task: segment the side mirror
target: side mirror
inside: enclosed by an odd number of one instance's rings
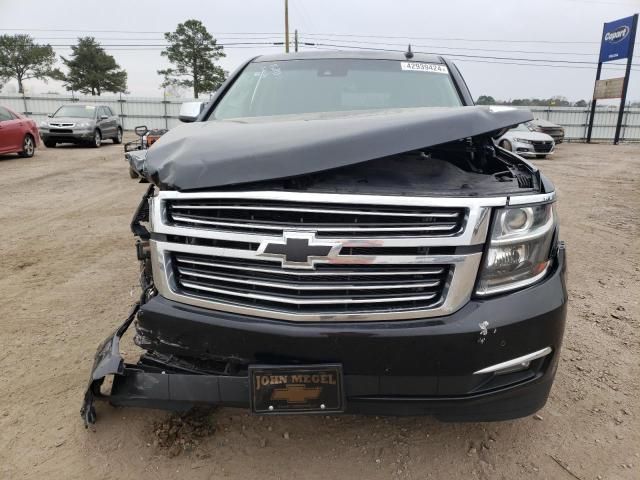
[[[202,111],[205,105],[204,102],[186,102],[181,104],[179,115],[179,120],[187,123],[194,122],[198,117]]]
[[[134,128],[134,132],[140,137],[142,137],[148,133],[148,129],[147,126],[137,126]]]
[[[53,118],[53,114],[49,113],[51,114],[47,114],[48,119],[49,118]]]
[[[107,115],[101,115],[100,118],[101,120],[105,120],[109,118]]]

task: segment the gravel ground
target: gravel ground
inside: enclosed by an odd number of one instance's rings
[[[562,144],[553,158],[536,162],[557,184],[563,237],[568,246],[570,304],[566,337],[558,374],[547,406],[537,416],[499,423],[443,424],[430,418],[324,417],[251,417],[243,410],[225,409],[177,418],[159,410],[115,409],[100,403],[96,432],[84,429],[78,411],[96,345],[122,321],[136,297],[138,268],[128,223],[145,186],[129,179],[120,146],[106,145],[97,150],[74,147],[41,148],[33,159],[0,156],[0,222],[3,241],[0,245],[0,478],[193,478],[350,478],[615,479],[640,479],[640,324],[640,242],[638,238],[640,213],[640,145],[602,145]],[[135,349],[129,337],[123,347],[128,357],[135,357]]]

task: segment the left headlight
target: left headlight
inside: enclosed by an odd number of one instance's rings
[[[520,138],[514,138],[514,142],[515,141],[520,143],[531,144],[531,141],[526,139]]]
[[[42,121],[39,123],[39,127],[42,128],[48,128],[49,126],[49,125],[46,121]]]
[[[544,277],[551,263],[550,254],[557,223],[555,209],[552,203],[538,205],[503,208],[496,211],[492,226],[490,243],[483,264],[476,291],[477,295],[490,295],[520,288],[533,284]]]
[[[80,128],[88,128],[90,127],[90,123],[86,122],[82,122],[84,123],[78,123],[76,126]]]

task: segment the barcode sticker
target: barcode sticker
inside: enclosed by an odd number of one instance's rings
[[[418,62],[401,62],[401,69],[405,71],[415,71],[436,73],[449,74],[448,69],[445,65],[439,64],[426,63]]]

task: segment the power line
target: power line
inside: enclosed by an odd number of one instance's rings
[[[165,37],[141,38],[105,37],[93,36],[91,37],[98,41],[112,41],[116,40],[139,41],[165,41]],[[282,37],[279,35],[273,35],[267,37],[259,36],[237,37],[229,37],[221,36],[213,37],[217,40],[225,39],[234,40],[263,40],[278,39]],[[42,41],[49,40],[77,40],[79,36],[71,37],[39,37],[33,37],[34,40]]]
[[[31,28],[0,28],[0,31],[4,30],[9,31],[17,31],[28,32],[32,31],[49,32],[71,32],[94,33],[121,33],[152,34],[163,34],[167,32],[163,31],[151,31],[129,30],[98,30],[90,29],[92,30],[72,29],[53,29]],[[218,34],[225,35],[281,35],[281,32],[217,32]]]
[[[424,48],[435,48],[451,50],[479,51],[490,52],[520,53],[541,54],[564,55],[593,56],[597,56],[597,53],[571,52],[535,51],[527,50],[511,50],[488,48],[460,47],[452,47],[446,46],[417,44],[411,43],[412,49],[413,47]],[[388,42],[376,42],[360,40],[338,40],[326,37],[313,37],[308,40],[321,41],[336,41],[371,45],[402,46],[407,46],[406,42],[402,43]],[[307,33],[301,36],[306,37]]]
[[[470,58],[512,61],[540,62],[558,64],[590,65],[590,68],[595,68],[596,62],[592,62],[568,60],[544,59],[537,59],[513,57],[485,56],[451,53],[444,55],[466,58]],[[403,52],[404,50],[368,47],[351,45],[344,45],[328,43],[317,43],[317,45],[324,46],[328,46],[366,50],[394,52]],[[442,54],[435,52],[414,52],[417,53],[440,55]],[[640,66],[640,64],[632,64],[635,66]]]
[[[557,44],[598,44],[601,42],[587,41],[571,41],[549,40],[528,40],[506,39],[489,39],[467,38],[443,37],[432,37],[397,35],[373,35],[351,34],[312,33],[305,33],[305,35],[317,37],[318,36],[343,37],[374,38],[379,38],[402,39],[410,40],[414,39],[419,40],[440,40],[453,41],[476,42],[507,43],[534,43]]]
[[[489,39],[445,37],[433,37],[398,35],[347,34],[320,32],[304,33],[309,36],[332,37],[384,38],[390,39],[423,40],[440,40],[453,41],[476,42],[509,43],[538,43],[561,44],[598,44],[601,42],[593,41],[573,41],[551,40],[544,40],[536,39],[532,40],[510,39]],[[50,32],[72,32],[95,33],[125,33],[148,34],[163,34],[166,32],[160,31],[117,30],[90,30],[68,29],[52,29],[30,28],[25,29],[17,28],[2,28],[0,30],[29,32],[33,31]],[[212,32],[212,34],[223,35],[281,35],[281,32]]]

